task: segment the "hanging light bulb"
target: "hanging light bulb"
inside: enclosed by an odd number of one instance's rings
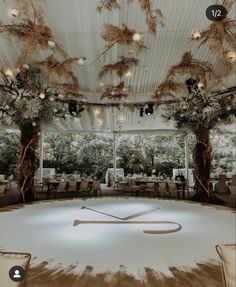
[[[199,89],[204,89],[204,84],[202,82],[198,82],[197,86],[198,86]]]
[[[105,84],[101,81],[99,84],[100,87],[103,87],[104,85]]]
[[[32,126],[36,127],[35,126],[37,125],[36,122],[32,122]]]
[[[48,42],[48,46],[51,48],[55,48],[56,45],[54,41],[50,40]]]
[[[19,12],[16,8],[12,8],[11,10],[10,8],[9,15],[9,16],[13,18],[17,18],[19,16]]]
[[[22,67],[27,70],[29,70],[30,66],[28,64],[24,64]]]
[[[40,99],[44,99],[45,98],[45,94],[43,92],[39,94]]]
[[[62,100],[64,97],[64,95],[62,94],[58,94],[58,99]]]
[[[201,34],[199,30],[195,29],[196,30],[193,30],[192,34],[192,38],[195,39],[200,39],[201,38]]]
[[[133,37],[133,41],[138,42],[141,40],[142,36],[142,34],[138,32],[136,32],[134,33],[132,39]]]
[[[86,57],[80,57],[78,60],[78,64],[81,65],[85,65],[85,63]]]
[[[102,120],[101,119],[97,119],[96,124],[99,126],[103,125],[102,124]]]
[[[127,71],[125,74],[126,77],[129,78],[133,76],[133,73],[131,71]]]
[[[232,61],[232,62],[236,60],[236,52],[234,51],[229,51],[229,53],[228,51],[226,55],[228,60]]]
[[[5,75],[10,78],[13,78],[14,74],[12,70],[9,68],[8,67],[5,71]]]

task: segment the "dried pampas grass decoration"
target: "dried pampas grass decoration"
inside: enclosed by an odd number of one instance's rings
[[[70,66],[75,63],[78,59],[79,58],[69,58],[65,60],[62,62],[58,61],[53,55],[50,55],[46,60],[38,62],[35,62],[34,65],[42,67],[46,69],[48,73],[49,74],[54,73],[61,77],[63,76],[68,77],[66,76],[70,76],[71,71],[70,70]]]
[[[147,50],[147,48],[144,44],[143,40],[138,41],[134,41],[133,39],[133,35],[138,32],[141,36],[143,34],[135,30],[127,28],[129,27],[123,23],[121,27],[115,26],[111,24],[105,24],[104,27],[103,39],[108,43],[108,48],[111,48],[114,44],[125,45],[132,45],[134,44],[137,48],[138,52],[143,52]]]
[[[42,9],[40,5],[38,0],[21,0],[18,9],[20,13],[22,19],[34,19],[34,22],[38,21],[38,24],[43,25],[44,25],[44,14]]]
[[[163,27],[164,25],[164,19],[162,11],[159,9],[153,9],[152,1],[148,0],[138,0],[141,10],[143,11],[146,16],[146,23],[148,26],[148,30],[150,33],[155,35],[157,31],[157,26],[159,26]],[[132,3],[134,1],[132,0],[127,0],[128,4]]]
[[[216,75],[211,64],[206,62],[201,61],[193,58],[191,52],[186,52],[182,57],[181,62],[180,60],[179,64],[173,66],[169,71],[167,76],[167,80],[168,80],[172,79],[178,75],[184,75],[188,74],[190,76],[196,77],[197,80],[202,80],[200,81],[206,82],[207,79],[213,80],[219,83],[219,79]]]
[[[201,32],[201,37],[196,39],[191,39],[200,41],[200,47],[204,44],[209,43],[210,50],[214,52],[219,54],[224,55],[227,49],[235,49],[236,43],[236,22],[233,20],[222,20],[224,21],[214,22],[212,23],[207,30]]]
[[[116,72],[118,77],[122,78],[129,70],[132,66],[136,66],[138,64],[139,60],[135,58],[131,57],[127,57],[121,56],[121,60],[113,64],[109,64],[104,66],[103,67],[99,74],[99,78],[102,78],[108,73]]]
[[[4,34],[7,36],[11,36],[15,37],[24,44],[25,47],[22,54],[19,59],[18,63],[20,66],[25,63],[29,62],[33,54],[39,50],[48,48],[48,41],[53,39],[52,30],[47,26],[39,24],[35,24],[35,23],[28,19],[21,23],[5,25],[0,25],[0,33]],[[67,55],[61,47],[55,43],[55,50],[65,57]]]
[[[171,96],[171,92],[185,92],[186,90],[186,85],[182,83],[178,83],[172,80],[165,80],[164,82],[160,84],[155,92],[154,96],[152,97],[158,101],[160,100],[162,96]]]
[[[52,86],[58,89],[64,93],[66,95],[68,95],[80,97],[79,90],[80,87],[79,86],[78,78],[76,77],[72,71],[69,71],[68,74],[70,77],[72,81],[72,83],[61,83],[55,82],[51,83]]]
[[[101,97],[101,99],[107,98],[110,99],[120,100],[128,97],[130,95],[128,94],[132,92],[132,87],[130,86],[126,88],[125,87],[124,82],[120,82],[119,84],[115,86],[112,85],[108,85],[105,90]]]
[[[105,9],[110,11],[115,10],[119,10],[120,8],[120,6],[117,0],[100,0],[98,7],[97,5],[97,10],[100,14],[102,10]]]

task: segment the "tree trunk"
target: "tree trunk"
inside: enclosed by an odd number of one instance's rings
[[[194,158],[195,166],[196,178],[196,182],[197,198],[202,201],[206,201],[212,196],[212,192],[210,188],[210,183],[211,161],[211,152],[210,137],[210,133],[209,129],[203,127],[194,132],[195,134],[196,140],[197,142],[194,148]]]
[[[34,126],[30,123],[26,123],[21,127],[21,131],[20,142],[21,146],[18,171],[19,169],[19,175],[18,182],[21,196],[20,198],[21,202],[30,202],[35,200],[35,186],[34,182],[35,174],[39,166],[38,150],[39,142],[39,138],[40,126]]]

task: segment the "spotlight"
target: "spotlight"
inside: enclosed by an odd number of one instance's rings
[[[79,104],[78,112],[80,113],[84,111],[86,109],[84,108],[82,103]]]
[[[145,110],[145,114],[148,116],[151,116],[153,113],[153,104],[148,104],[148,106]]]
[[[189,78],[190,79],[186,80],[186,83],[185,81],[188,90],[190,94],[193,90],[194,89],[198,88],[197,87],[197,81],[195,79]]]
[[[144,108],[142,106],[140,109],[140,117],[143,117],[144,113]]]
[[[72,101],[68,103],[68,109],[70,113],[71,114],[75,114],[77,111],[77,102],[76,101]]]

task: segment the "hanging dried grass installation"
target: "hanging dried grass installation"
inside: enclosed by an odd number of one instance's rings
[[[62,62],[58,61],[53,55],[50,55],[46,60],[38,62],[35,62],[34,65],[41,67],[45,69],[49,75],[53,73],[54,73],[61,77],[71,77],[71,71],[70,69],[72,64],[73,64],[78,61],[78,58],[69,58],[65,60]]]
[[[99,3],[98,7],[97,5],[97,10],[100,14],[101,13],[103,9],[109,10],[110,11],[115,10],[119,10],[120,8],[120,6],[117,0],[101,0]]]
[[[205,83],[207,79],[217,82],[219,82],[219,78],[217,77],[211,64],[203,61],[198,60],[193,58],[193,55],[189,52],[185,52],[179,64],[172,66],[168,73],[167,78],[168,80],[172,79],[178,75],[185,75],[187,74],[196,78],[196,79],[201,81]]]
[[[235,50],[236,44],[236,22],[233,20],[222,20],[224,21],[214,22],[212,23],[207,30],[201,32],[201,37],[196,39],[192,38],[192,40],[196,40],[200,41],[200,47],[204,44],[209,43],[210,50],[218,54],[225,55],[225,54],[229,48],[230,49]]]
[[[129,45],[134,45],[137,50],[137,52],[143,52],[147,51],[147,48],[144,43],[142,37],[142,33],[132,29],[130,29],[123,23],[121,28],[113,25],[111,24],[104,24],[104,31],[102,36],[103,38],[107,43],[107,48],[94,60],[96,61],[97,60],[107,53],[116,43],[120,45],[126,45],[131,46]],[[134,36],[138,36],[137,35],[141,38],[137,40],[136,40]]]
[[[164,19],[162,11],[159,9],[153,9],[153,6],[152,1],[148,0],[138,0],[141,9],[144,13],[146,16],[146,23],[148,27],[148,30],[150,33],[155,35],[157,31],[157,27],[160,26],[160,27],[164,27]],[[135,0],[127,0],[128,4],[132,3]]]
[[[128,97],[130,95],[128,94],[132,92],[132,87],[130,86],[126,88],[124,82],[120,82],[119,84],[115,86],[111,85],[108,85],[105,90],[101,97],[101,99],[107,98],[109,99],[116,100],[120,100]]]
[[[18,65],[20,66],[30,61],[34,53],[42,49],[47,49],[49,45],[49,42],[51,42],[55,51],[56,51],[60,54],[65,58],[67,58],[67,55],[63,49],[53,40],[53,36],[52,32],[50,28],[44,24],[43,12],[40,6],[36,0],[21,0],[21,5],[19,8],[20,14],[23,20],[21,23],[9,24],[6,25],[0,24],[0,33],[5,34],[7,37],[12,36],[21,42],[24,46],[23,51],[18,61]]]
[[[171,96],[171,92],[185,92],[186,90],[186,85],[182,83],[178,83],[172,80],[168,80],[168,79],[166,80],[158,86],[157,90],[156,90],[154,95],[153,98],[158,102],[161,100],[162,96]]]
[[[121,60],[113,64],[110,64],[104,65],[102,69],[99,74],[99,78],[103,78],[106,74],[114,72],[116,72],[117,76],[121,78],[129,71],[132,66],[136,66],[138,64],[139,60],[135,58],[131,57],[127,57],[121,56]]]

